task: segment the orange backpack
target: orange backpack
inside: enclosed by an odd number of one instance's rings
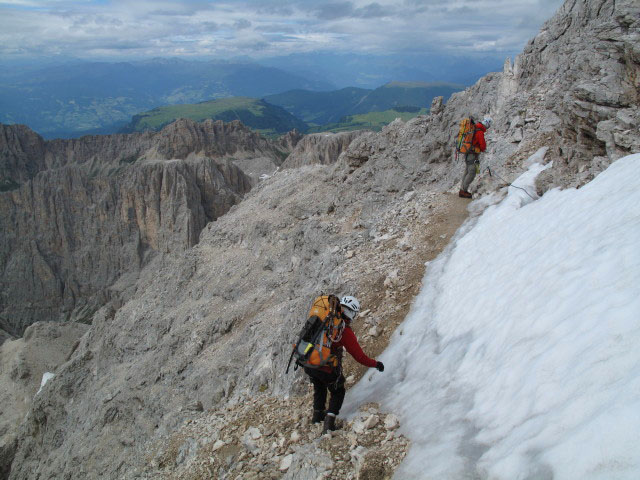
[[[300,333],[298,341],[294,345],[289,364],[292,358],[296,357],[296,365],[311,368],[319,368],[325,366],[337,367],[339,359],[331,353],[331,345],[341,339],[345,324],[340,313],[341,308],[339,298],[333,295],[318,297],[314,300],[304,327]],[[288,364],[287,373],[289,368]]]
[[[475,123],[473,119],[470,116],[469,118],[465,118],[460,122],[460,126],[456,144],[456,151],[463,154],[470,153],[477,153],[480,151],[473,144],[474,137],[476,132]]]

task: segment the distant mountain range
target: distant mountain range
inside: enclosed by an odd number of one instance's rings
[[[340,122],[343,117],[374,112],[378,112],[405,107],[429,108],[434,97],[443,96],[447,99],[451,94],[464,88],[460,85],[445,83],[401,82],[391,82],[383,86],[372,90],[351,87],[329,92],[317,92],[306,90],[294,90],[264,97],[266,101],[272,104],[280,106],[302,120],[313,125],[322,125],[330,123]]]
[[[174,118],[184,117],[196,120],[208,118],[226,120],[239,119],[252,128],[267,134],[276,134],[296,128],[301,131],[331,124],[339,130],[352,128],[352,123],[347,117],[407,107],[429,108],[432,97],[442,95],[446,98],[464,86],[450,83],[424,83],[392,82],[375,89],[349,87],[338,90],[326,81],[311,79],[278,68],[251,63],[189,61],[178,59],[156,59],[147,61],[114,63],[100,62],[75,62],[62,65],[50,65],[39,68],[11,65],[0,69],[0,122],[7,124],[25,124],[46,138],[68,138],[91,134],[107,134],[123,131],[157,130]],[[226,103],[211,101],[230,97],[243,97]],[[381,117],[363,122],[378,125]],[[250,99],[265,99],[262,104]]]
[[[297,89],[259,99],[244,97],[233,97],[197,103],[165,106],[136,114],[128,124],[119,131],[124,133],[156,131],[179,118],[186,118],[197,121],[208,119],[228,121],[239,120],[247,126],[265,135],[281,134],[296,128],[299,132],[341,131],[359,129],[378,130],[398,117],[405,120],[427,112],[433,98],[437,96],[444,96],[446,100],[452,93],[461,90],[463,86],[441,83],[393,82],[376,89],[347,88],[339,90],[324,92]]]
[[[334,88],[332,84],[308,79],[276,68],[253,64],[156,59],[147,61],[119,63],[96,63],[80,62],[37,69],[24,67],[0,68],[0,122],[26,124],[46,138],[78,136],[89,133],[112,133],[123,127],[137,113],[163,105],[199,102],[233,96],[260,97],[292,89],[329,90]]]
[[[281,107],[270,104],[263,100],[245,97],[232,97],[203,102],[195,104],[184,104],[159,107],[152,110],[135,115],[129,124],[121,129],[120,133],[129,133],[147,131],[157,131],[179,118],[186,118],[196,121],[202,121],[208,119],[227,121],[240,120],[243,124],[256,131],[266,136],[286,133],[294,129],[304,132],[308,129],[308,125]]]

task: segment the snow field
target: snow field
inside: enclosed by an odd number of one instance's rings
[[[582,189],[553,190],[533,201],[535,176],[546,167],[536,163],[514,183],[529,192],[510,187],[506,197],[463,226],[446,251],[428,266],[422,289],[412,309],[381,358],[387,368],[383,374],[371,372],[348,393],[345,412],[354,411],[361,402],[376,401],[400,416],[403,431],[412,441],[412,448],[395,476],[404,479],[458,479],[462,478],[519,479],[640,479],[640,267],[640,153],[620,159]]]

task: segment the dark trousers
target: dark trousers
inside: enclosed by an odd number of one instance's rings
[[[335,368],[331,373],[318,369],[305,368],[305,371],[309,377],[314,387],[314,397],[313,406],[314,410],[324,411],[326,407],[327,392],[331,393],[327,412],[338,415],[344,399],[346,391],[344,385],[345,379],[340,370]]]

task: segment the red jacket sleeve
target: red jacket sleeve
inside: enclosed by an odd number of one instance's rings
[[[486,144],[484,136],[484,132],[486,132],[486,127],[482,123],[478,123],[475,125],[476,133],[474,137],[473,144],[475,146],[477,146],[481,153],[486,150]]]
[[[376,360],[369,358],[362,350],[354,333],[351,328],[347,327],[344,330],[341,341],[342,345],[346,348],[347,352],[359,363],[368,367],[372,368],[376,367]]]

